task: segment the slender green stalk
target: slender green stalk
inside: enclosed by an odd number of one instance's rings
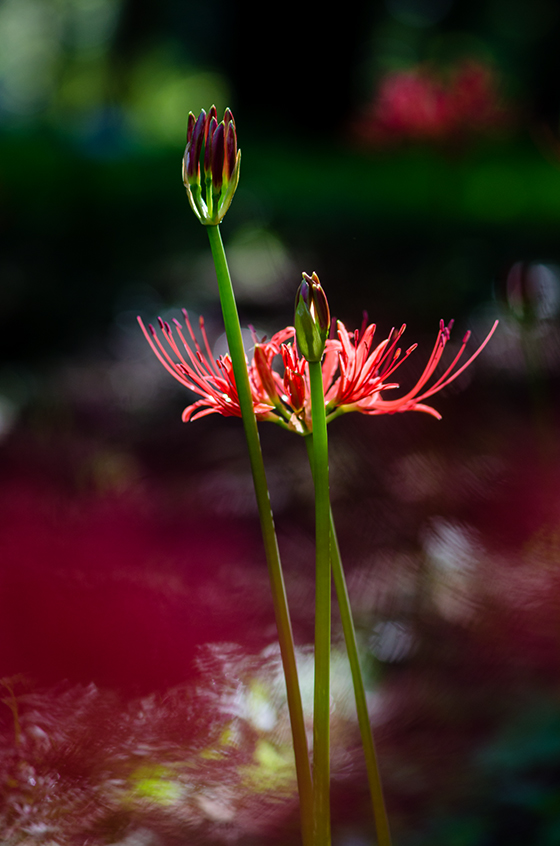
[[[366,763],[366,767],[378,842],[379,846],[391,846],[391,839],[375,745],[369,719],[365,690],[359,659],[356,635],[343,567],[331,509],[330,514],[330,545],[332,572],[339,606],[343,630],[352,676],[359,726]],[[312,471],[314,467],[313,435],[307,435],[305,440]]]
[[[306,734],[296,661],[293,636],[283,576],[256,420],[254,412],[239,318],[219,225],[207,227],[217,278],[227,340],[235,377],[248,449],[273,597],[274,608],[287,691],[287,696],[292,730],[301,814],[303,844],[307,846],[313,842],[313,793]]]
[[[330,558],[330,507],[327,428],[321,362],[309,362],[310,389],[311,393],[313,433],[316,539],[315,662],[313,768],[314,805],[315,825],[315,846],[328,846],[330,842],[330,660],[331,634],[331,581]]]

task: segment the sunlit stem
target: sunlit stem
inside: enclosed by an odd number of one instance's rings
[[[333,578],[340,612],[344,637],[351,670],[359,726],[366,763],[368,781],[373,810],[378,843],[379,846],[391,846],[391,839],[375,745],[368,714],[366,696],[359,659],[356,635],[347,587],[332,512],[330,511],[330,549]],[[312,472],[314,467],[314,452],[313,435],[306,435],[305,440]]]
[[[304,846],[309,846],[313,841],[313,796],[309,756],[297,669],[293,636],[285,588],[256,419],[254,412],[239,318],[229,270],[218,225],[207,227],[217,278],[227,340],[234,373],[247,443],[273,598],[274,608],[287,691],[287,697],[291,723],[302,823],[302,837]]]
[[[330,842],[330,660],[331,634],[331,581],[330,558],[330,507],[327,426],[326,420],[321,362],[309,362],[309,370],[312,411],[313,439],[313,475],[315,491],[316,553],[315,621],[315,653],[313,769],[315,846],[328,846]]]

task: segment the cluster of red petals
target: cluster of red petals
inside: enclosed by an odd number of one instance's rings
[[[483,342],[467,360],[460,363],[471,332],[465,335],[458,351],[442,374],[432,381],[450,337],[452,322],[447,326],[441,321],[433,349],[421,376],[409,391],[395,399],[387,399],[384,394],[400,387],[390,378],[418,346],[412,345],[403,353],[399,345],[405,325],[374,347],[375,324],[365,325],[351,334],[340,320],[337,324],[337,337],[327,340],[322,366],[326,408],[328,420],[352,410],[371,415],[390,414],[411,411],[425,412],[439,419],[441,415],[424,401],[452,382],[472,363],[489,341],[497,326],[496,322]],[[170,325],[160,319],[160,327],[169,349],[164,344],[151,324],[147,330],[139,317],[139,322],[152,349],[165,368],[183,385],[201,397],[183,411],[183,421],[194,420],[212,413],[241,417],[241,412],[230,358],[228,354],[213,361],[202,318],[200,320],[203,348],[198,343],[186,311],[184,311],[187,339],[182,324],[174,322],[180,345],[176,340]],[[312,430],[308,364],[298,353],[294,343],[295,329],[287,327],[273,336],[269,341],[256,342],[253,357],[248,367],[255,414],[259,421],[274,421],[303,435]],[[274,359],[280,355],[284,369],[283,376],[274,369]]]

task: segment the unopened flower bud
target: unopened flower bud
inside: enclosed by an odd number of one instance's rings
[[[187,143],[183,159],[182,174],[190,205],[198,218],[204,225],[217,225],[222,221],[232,201],[239,179],[241,153],[237,148],[237,139],[234,119],[230,110],[226,108],[223,120],[218,124],[216,110],[213,105],[208,114],[203,109],[197,119],[192,112],[188,115],[187,134]]]
[[[316,273],[310,277],[303,272],[303,279],[296,296],[295,309],[295,325],[297,345],[304,358],[311,362],[321,362],[330,326],[330,313],[327,299]]]

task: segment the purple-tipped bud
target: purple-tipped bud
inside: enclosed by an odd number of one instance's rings
[[[197,182],[200,177],[199,161],[203,143],[206,118],[206,112],[202,110],[194,126],[192,133],[190,144],[187,145],[186,155],[186,173],[187,179],[190,184]]]
[[[213,189],[217,192],[221,189],[223,181],[224,159],[224,125],[222,121],[217,128],[212,139],[212,147],[211,164]]]
[[[310,277],[303,272],[303,279],[296,296],[295,311],[295,325],[297,345],[302,355],[310,362],[317,362],[321,361],[330,326],[330,312],[327,299],[316,273]]]
[[[216,105],[212,105],[208,113],[207,123],[208,122],[209,123],[212,118],[217,122],[217,110],[215,106]]]
[[[224,159],[223,176],[226,181],[230,179],[235,167],[237,154],[237,141],[234,123],[230,122],[225,125]]]
[[[191,140],[193,131],[196,120],[195,116],[191,111],[188,116],[187,129],[187,145]]]
[[[311,314],[315,317],[321,332],[328,332],[330,325],[330,313],[327,299],[318,277],[315,272],[310,277],[303,272],[303,282],[306,282],[305,288]]]
[[[197,119],[190,112],[187,127],[187,144],[183,160],[183,180],[191,206],[199,220],[206,225],[218,225],[225,215],[233,198],[239,180],[240,160],[241,155],[237,148],[237,141],[234,118],[230,110],[226,109],[224,113],[224,119],[218,124],[216,108],[212,106],[207,115],[203,109]]]
[[[212,165],[212,152],[214,140],[214,136],[217,126],[216,118],[212,116],[208,122],[205,142],[204,161],[204,171],[205,175],[209,175]]]

